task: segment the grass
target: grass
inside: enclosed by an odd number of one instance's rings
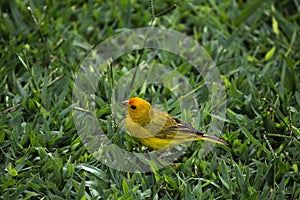
[[[171,166],[145,173],[126,173],[108,167],[93,157],[83,145],[75,127],[72,114],[72,91],[76,74],[83,60],[94,46],[115,34],[127,29],[149,26],[151,19],[149,1],[110,1],[106,3],[75,0],[58,3],[53,1],[1,1],[0,43],[1,47],[0,62],[0,152],[0,194],[2,199],[236,199],[300,199],[300,145],[299,141],[300,113],[300,58],[299,53],[300,31],[300,2],[296,0],[292,1],[200,1],[178,1],[154,2],[154,12],[164,14],[153,21],[153,26],[169,28],[186,34],[198,41],[205,49],[216,63],[226,87],[226,120],[223,130],[225,139],[230,143],[230,147],[217,147],[205,157],[201,157],[199,150],[200,143],[193,144],[186,153]],[[114,143],[127,150],[139,150],[140,145],[127,134],[115,134],[114,130],[117,126],[112,119],[110,107],[111,87],[118,80],[138,62],[141,51],[129,53],[114,61],[112,72],[105,72],[107,79],[100,80],[96,94],[97,116],[105,133],[111,138]],[[196,89],[196,95],[200,105],[200,128],[205,131],[210,120],[207,89],[198,73],[183,60],[161,51],[152,51],[146,50],[141,58],[142,63],[162,63],[170,66],[188,78],[189,82]],[[164,108],[174,115],[178,114],[178,105],[173,94],[167,89],[153,85],[136,90],[135,94],[147,97],[154,102],[162,102]],[[169,7],[172,11],[164,13]],[[173,9],[174,2],[178,8]]]

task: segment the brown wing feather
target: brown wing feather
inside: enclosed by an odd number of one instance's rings
[[[192,138],[197,136],[203,136],[203,133],[200,132],[194,128],[190,125],[186,123],[184,123],[180,120],[176,118],[172,118],[172,120],[175,122],[171,125],[167,127],[166,127],[156,134],[155,137],[160,138],[168,138],[172,139],[176,134],[176,139],[181,140],[179,139],[186,138]],[[182,137],[179,136],[181,135]]]
[[[194,139],[198,138],[198,139],[210,141],[218,143],[225,145],[228,145],[228,143],[224,140],[216,136],[210,135],[205,134],[192,127],[190,124],[185,123],[180,120],[176,118],[173,118],[176,123],[176,124],[171,126],[155,135],[155,137],[160,138],[167,138],[181,140],[190,140],[187,138]],[[175,136],[176,134],[176,138]]]

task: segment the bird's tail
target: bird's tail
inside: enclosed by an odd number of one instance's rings
[[[224,140],[216,136],[205,134],[199,135],[200,138],[199,139],[206,141],[208,141],[224,145],[228,146],[228,143]]]

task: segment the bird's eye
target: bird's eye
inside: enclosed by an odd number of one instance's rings
[[[135,110],[136,108],[136,106],[132,105],[130,106],[132,110]]]

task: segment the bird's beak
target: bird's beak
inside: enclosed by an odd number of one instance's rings
[[[121,102],[121,105],[126,106],[128,105],[128,100]]]

